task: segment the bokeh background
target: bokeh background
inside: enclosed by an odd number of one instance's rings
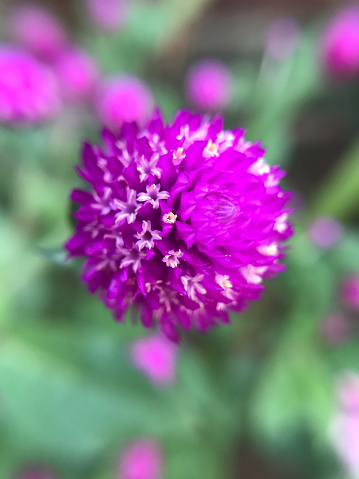
[[[359,4],[325,0],[176,0],[28,1],[0,0],[0,316],[0,479],[250,479],[327,479],[359,477],[359,56]],[[116,324],[98,298],[89,294],[80,279],[80,263],[66,261],[63,245],[72,233],[70,190],[81,184],[74,171],[84,139],[97,141],[101,123],[117,127],[124,120],[145,121],[154,104],[160,105],[168,121],[183,106],[202,112],[223,112],[226,128],[246,127],[249,141],[261,140],[266,148],[268,163],[281,165],[288,173],[282,184],[294,193],[292,219],[297,230],[288,250],[287,271],[268,285],[261,301],[231,322],[204,335],[191,331],[178,347],[127,319],[126,324]],[[38,107],[28,100],[29,94],[1,56],[9,48],[24,51],[52,75],[51,94]],[[4,80],[13,74],[11,94],[5,92]],[[17,96],[24,109],[14,114]],[[39,96],[49,86],[38,81]]]

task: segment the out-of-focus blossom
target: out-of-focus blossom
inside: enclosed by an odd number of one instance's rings
[[[301,29],[297,21],[292,18],[280,18],[271,24],[268,32],[267,39],[266,53],[270,55],[273,58],[279,61],[283,61],[294,53],[300,39]]]
[[[14,12],[11,21],[11,31],[16,41],[36,55],[48,59],[52,59],[67,45],[67,35],[64,28],[58,19],[45,9],[29,5],[20,7]]]
[[[160,334],[157,334],[149,337],[136,340],[131,347],[131,358],[135,366],[146,375],[149,379],[155,383],[164,385],[173,383],[176,376],[177,357],[178,349],[176,345]]]
[[[117,479],[162,479],[163,461],[163,456],[162,451],[158,443],[154,439],[143,438],[129,445],[122,453],[119,460],[117,474]]]
[[[308,231],[309,236],[312,242],[318,246],[322,248],[330,248],[334,246],[342,239],[343,235],[343,229],[340,223],[334,219],[330,217],[317,217],[311,224]]]
[[[347,373],[340,379],[337,392],[338,402],[338,406],[332,429],[332,436],[333,444],[337,453],[343,464],[353,478],[359,477],[359,378],[358,374],[351,373]]]
[[[319,327],[320,334],[324,341],[332,345],[341,344],[345,342],[349,339],[351,331],[351,325],[347,317],[340,313],[332,313],[323,319],[320,324]]]
[[[342,298],[345,304],[355,311],[359,311],[359,273],[357,274],[351,274],[346,277],[343,282],[342,287]]]
[[[122,27],[125,22],[126,18],[127,2],[126,0],[87,0],[87,8],[89,15],[94,23],[99,27],[106,30],[116,30]]]
[[[64,96],[68,100],[74,100],[74,101],[87,99],[94,91],[99,78],[99,69],[94,59],[86,52],[78,48],[73,48],[65,51],[59,55],[54,64],[54,69],[55,71]]]
[[[351,77],[359,74],[359,6],[352,6],[340,11],[329,21],[323,34],[321,45],[321,56],[324,69],[335,77],[342,78]]]
[[[15,479],[55,479],[55,477],[53,473],[48,469],[44,468],[36,468],[30,467],[32,468],[25,469],[19,473],[15,476]]]
[[[232,76],[230,71],[226,65],[219,61],[211,60],[204,60],[194,64],[189,71],[185,80],[185,90],[188,100],[194,105],[202,110],[217,111],[223,110],[229,103],[232,97]]]
[[[223,121],[219,116],[212,120],[181,110],[170,125],[165,125],[158,110],[143,130],[134,124],[125,123],[117,136],[106,129],[103,133],[104,149],[86,144],[83,151],[83,165],[77,170],[90,185],[90,189],[73,191],[71,198],[82,206],[75,214],[77,220],[76,233],[65,245],[71,257],[86,257],[83,280],[87,282],[90,292],[100,291],[102,300],[112,309],[116,320],[123,321],[126,310],[132,307],[141,311],[141,320],[145,328],[157,324],[166,336],[175,341],[179,340],[178,330],[194,327],[204,332],[219,324],[229,322],[229,311],[241,312],[251,301],[259,299],[264,279],[275,275],[285,268],[280,261],[286,254],[283,244],[293,233],[288,217],[287,203],[291,194],[284,193],[279,184],[284,173],[278,166],[269,166],[264,159],[265,150],[258,145],[247,142],[242,129],[230,131],[223,130]]]
[[[98,115],[103,124],[117,132],[124,122],[130,122],[135,121],[142,126],[149,119],[153,106],[153,99],[151,91],[145,83],[138,78],[130,76],[123,76],[110,79],[106,81],[100,86],[97,98],[96,104]]]
[[[42,122],[52,117],[58,112],[60,105],[60,101],[58,85],[52,72],[37,60],[28,54],[16,49],[5,46],[1,46],[0,51],[0,122],[5,123],[29,124]]]

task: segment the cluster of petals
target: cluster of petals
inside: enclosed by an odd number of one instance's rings
[[[29,54],[19,49],[6,46],[1,46],[0,51],[0,122],[5,123],[18,123],[23,124],[43,122],[55,115],[58,111],[61,105],[59,94],[58,85],[52,72],[45,66]]]
[[[228,131],[222,129],[222,119],[217,117],[212,120],[184,111],[179,112],[171,124],[165,125],[158,110],[143,130],[134,123],[125,123],[118,135],[107,130],[103,131],[103,148],[85,143],[83,151],[83,165],[77,170],[91,188],[72,191],[71,199],[80,205],[75,214],[77,222],[75,235],[65,244],[70,257],[85,257],[83,279],[92,293],[99,291],[101,298],[112,311],[116,319],[122,321],[129,307],[138,312],[145,328],[157,324],[165,335],[176,342],[179,338],[179,330],[194,327],[201,331],[206,331],[221,322],[228,322],[230,311],[240,312],[252,301],[258,299],[263,288],[262,280],[284,270],[280,260],[284,255],[283,242],[291,236],[292,228],[288,222],[289,209],[286,205],[291,195],[282,191],[278,183],[284,174],[279,167],[268,166],[264,158],[264,151],[260,145],[246,142],[243,129]]]

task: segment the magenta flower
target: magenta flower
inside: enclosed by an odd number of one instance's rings
[[[355,311],[359,311],[359,274],[350,274],[344,279],[341,290],[343,302],[353,310]]]
[[[122,27],[125,21],[126,17],[126,0],[87,0],[86,4],[89,15],[95,24],[100,28],[107,30],[116,30]]]
[[[321,44],[321,52],[322,62],[325,69],[327,71],[335,77],[342,78],[351,77],[359,74],[359,6],[353,6],[342,10],[337,13],[328,24],[324,32]]]
[[[143,126],[149,118],[153,107],[153,99],[152,94],[146,84],[136,77],[126,76],[109,79],[100,86],[97,98],[96,107],[100,121],[113,130],[118,131],[124,122],[130,122],[135,121]]]
[[[346,373],[340,380],[337,393],[338,399],[338,409],[333,422],[332,433],[332,441],[335,449],[344,466],[353,477],[358,477],[359,473],[359,375],[352,373]]]
[[[63,26],[55,16],[45,9],[29,5],[18,8],[14,13],[11,19],[11,30],[16,41],[25,48],[29,50],[34,54],[43,58],[52,59],[67,45],[67,35]]]
[[[221,62],[212,60],[204,60],[195,64],[188,72],[185,82],[185,90],[188,100],[194,105],[202,110],[215,111],[223,110],[230,102],[232,95],[232,78],[230,70]]]
[[[292,229],[287,220],[289,211],[286,205],[290,195],[281,190],[278,183],[284,174],[278,167],[271,167],[265,162],[264,151],[259,144],[251,144],[245,140],[243,130],[222,131],[222,120],[218,117],[211,121],[182,110],[171,124],[164,125],[158,111],[143,130],[132,124],[125,123],[117,136],[107,130],[103,131],[104,149],[86,144],[83,151],[83,166],[77,170],[90,186],[90,190],[74,190],[70,198],[81,205],[75,216],[78,221],[75,235],[65,244],[70,257],[87,257],[83,277],[91,292],[100,291],[101,298],[112,311],[116,319],[122,321],[129,306],[141,312],[141,320],[145,328],[157,324],[170,339],[178,340],[178,328],[189,329],[193,326],[203,332],[221,322],[229,322],[229,311],[241,312],[250,302],[260,297],[263,279],[273,276],[284,269],[279,260],[284,256],[282,243],[292,235]]]
[[[9,123],[29,124],[42,122],[54,116],[58,111],[60,106],[60,102],[58,85],[54,76],[45,66],[28,54],[13,48],[2,46],[0,50],[0,122]]]
[[[59,55],[54,64],[54,69],[57,75],[63,93],[66,99],[75,101],[87,99],[93,93],[99,78],[99,69],[94,59],[86,52],[78,48],[66,49]]]
[[[158,443],[151,439],[140,439],[130,445],[123,451],[119,460],[117,475],[118,479],[162,479],[163,462],[162,451]]]
[[[349,339],[351,331],[351,325],[347,317],[340,313],[332,313],[323,319],[320,324],[319,327],[320,334],[325,341],[331,345],[335,345],[345,343]]]
[[[160,385],[166,385],[171,384],[175,381],[177,360],[177,346],[161,334],[157,334],[149,337],[136,340],[131,346],[131,358],[134,365],[148,377],[153,382]]]
[[[343,235],[343,229],[340,223],[334,219],[329,217],[316,217],[310,226],[308,233],[310,238],[313,243],[322,248],[330,248],[334,246],[342,239]]]

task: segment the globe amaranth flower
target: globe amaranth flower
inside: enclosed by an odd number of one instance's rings
[[[41,122],[46,120],[55,115],[58,111],[61,103],[59,93],[58,85],[52,72],[37,60],[30,55],[17,49],[4,46],[0,48],[0,122],[7,123],[19,123],[24,124]]]
[[[105,30],[115,31],[121,28],[125,23],[127,16],[127,0],[87,0],[86,3],[87,10],[90,17],[97,26]]]
[[[201,60],[192,66],[187,75],[185,82],[185,90],[187,98],[193,105],[206,111],[216,111],[221,110],[227,107],[232,97],[233,85],[233,81],[231,72],[227,66],[218,60]]]
[[[18,7],[14,12],[10,19],[10,26],[13,37],[15,41],[35,55],[47,60],[51,60],[65,48],[68,42],[67,33],[64,27],[59,20],[46,9],[40,7],[28,5]]]
[[[150,327],[156,322],[169,338],[178,340],[178,328],[189,329],[193,326],[203,332],[221,322],[229,322],[229,311],[242,311],[249,302],[259,298],[263,279],[274,275],[284,268],[279,261],[283,256],[283,243],[293,232],[287,220],[289,211],[286,205],[290,195],[280,190],[279,181],[284,173],[277,167],[271,167],[264,161],[264,151],[259,145],[247,142],[242,129],[227,131],[222,129],[222,120],[218,117],[212,120],[181,111],[170,125],[164,125],[158,110],[144,129],[140,129],[134,124],[125,123],[117,136],[105,129],[103,133],[104,148],[85,144],[83,151],[83,165],[77,170],[90,186],[90,190],[73,190],[71,199],[81,205],[75,214],[77,221],[77,232],[65,245],[71,257],[86,257],[83,277],[91,292],[100,291],[101,298],[112,311],[116,319],[122,321],[130,305],[140,311],[143,326]]]
[[[335,78],[347,78],[359,75],[359,7],[353,5],[339,11],[329,22],[326,27],[321,42],[320,49],[321,57],[324,69]]]
[[[140,79],[134,76],[119,76],[104,80],[99,86],[95,104],[97,114],[101,122],[108,127],[114,130],[118,131],[124,122],[130,122],[135,121],[141,125],[144,125],[150,117],[153,107],[153,99],[151,91],[146,84]]]
[[[119,458],[116,477],[119,479],[161,479],[163,476],[163,454],[162,449],[157,441],[151,438],[141,438],[136,441],[128,445],[122,452]]]

